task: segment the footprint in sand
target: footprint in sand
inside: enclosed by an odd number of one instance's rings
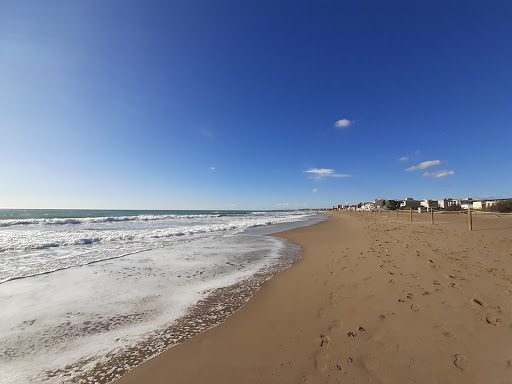
[[[324,357],[320,356],[315,359],[315,368],[320,371],[323,372],[327,369],[327,364]]]
[[[341,328],[342,324],[340,321],[336,320],[334,321],[333,321],[329,327],[329,331],[337,330],[337,329]]]
[[[411,310],[415,312],[417,312],[421,309],[420,308],[417,304],[412,304],[410,307]]]
[[[454,333],[449,330],[445,328],[441,328],[442,333],[445,337],[450,338],[455,338],[455,337]]]
[[[482,300],[475,298],[473,299],[473,303],[474,303],[482,307],[485,307],[485,303]]]
[[[468,366],[468,361],[466,357],[465,356],[460,354],[456,354],[455,356],[454,365],[459,369],[462,371],[464,371]]]
[[[322,347],[328,347],[329,341],[330,343],[330,338],[328,336],[324,335],[320,335],[321,342],[320,345]]]
[[[486,322],[491,325],[496,326],[498,326],[502,321],[501,319],[496,317],[495,315],[491,314],[487,314],[486,317]]]

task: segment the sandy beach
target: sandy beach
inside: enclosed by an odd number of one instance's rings
[[[301,246],[303,250],[301,261],[266,282],[246,305],[220,325],[196,336],[139,366],[115,383],[450,383],[512,383],[512,216],[473,215],[473,232],[468,231],[467,214],[435,214],[435,225],[430,225],[430,214],[414,214],[410,223],[408,213],[377,214],[333,212],[326,222],[277,234]]]

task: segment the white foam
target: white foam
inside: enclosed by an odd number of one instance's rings
[[[5,227],[27,225],[55,225],[78,224],[107,223],[117,222],[138,221],[166,220],[173,219],[185,219],[198,218],[217,217],[220,215],[203,214],[198,215],[146,215],[124,216],[93,217],[77,218],[46,218],[24,219],[12,219],[0,220],[0,227]]]
[[[179,243],[199,237],[224,235],[238,233],[250,228],[304,220],[311,217],[311,213],[299,212],[256,212],[252,215],[229,216],[209,215],[189,215],[185,216],[167,215],[155,219],[155,216],[131,216],[116,218],[113,222],[108,218],[83,218],[79,224],[64,223],[67,219],[37,219],[39,224],[20,227],[8,227],[0,228],[0,282],[49,272],[131,254],[145,250]],[[62,220],[57,224],[48,224],[48,220]],[[41,220],[45,220],[46,225],[40,226]]]
[[[80,372],[69,370],[65,373],[68,379],[89,369],[112,353],[119,353],[129,347],[137,344],[147,334],[155,335],[161,329],[185,314],[188,308],[216,288],[228,286],[249,277],[258,271],[264,270],[278,261],[284,241],[274,238],[243,235],[200,239],[103,262],[26,279],[11,281],[0,285],[0,301],[2,305],[2,320],[0,326],[0,360],[2,367],[0,371],[0,383],[37,382],[63,382],[63,377],[49,377],[45,372],[58,371],[77,362],[89,359],[89,363],[80,366]],[[159,353],[158,339],[153,350]]]

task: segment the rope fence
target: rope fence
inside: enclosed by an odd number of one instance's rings
[[[473,231],[473,220],[475,215],[477,216],[493,215],[498,217],[501,216],[510,216],[512,213],[491,212],[485,211],[476,211],[470,208],[468,210],[456,211],[436,211],[435,209],[431,209],[425,213],[430,213],[430,224],[435,226],[436,219],[441,220],[443,216],[452,216],[461,215],[459,216],[467,215],[467,223],[469,231]],[[396,220],[400,220],[401,217],[411,222],[413,222],[413,218],[419,215],[426,216],[424,211],[416,213],[416,210],[410,209],[384,210],[372,210],[350,211],[344,211],[347,212],[351,212],[372,217],[377,217],[382,218],[387,217],[388,220],[392,220],[392,214],[396,213]]]

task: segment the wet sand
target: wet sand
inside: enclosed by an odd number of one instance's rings
[[[266,282],[246,305],[220,325],[194,337],[141,365],[115,383],[395,383],[399,382],[432,383],[458,382],[463,383],[510,383],[512,378],[512,216],[473,215],[473,232],[468,231],[467,214],[435,214],[435,225],[430,225],[430,214],[414,214],[412,224],[407,213],[401,213],[398,219],[395,212],[378,214],[335,212],[324,223],[276,234],[301,246],[304,250],[300,262]]]

